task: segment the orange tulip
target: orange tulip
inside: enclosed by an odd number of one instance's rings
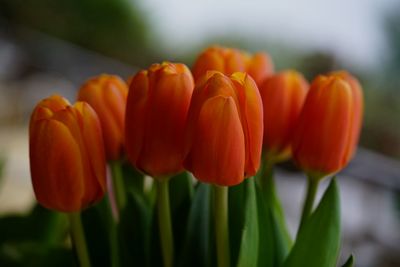
[[[106,158],[109,160],[119,160],[123,154],[124,146],[125,113],[128,90],[127,84],[117,76],[104,74],[87,81],[80,89],[78,95],[78,100],[88,102],[98,115],[101,123],[104,141],[105,143]]]
[[[87,103],[79,102],[72,106],[62,96],[51,96],[38,103],[31,116],[29,133],[30,137],[30,163],[32,182],[36,197],[39,203],[50,209],[67,212],[76,212],[100,200],[106,191],[106,181],[105,160],[102,136],[99,120],[95,112]]]
[[[194,86],[193,79],[189,69],[183,64],[175,64],[166,62],[161,64],[154,64],[147,70],[143,70],[137,73],[132,81],[128,96],[126,115],[126,148],[128,156],[133,165],[143,172],[159,178],[170,176],[183,170],[182,164],[184,155],[183,148],[183,143],[184,131],[187,119],[187,115]]]
[[[263,116],[261,96],[253,79],[245,73],[235,73],[228,77],[221,73],[213,71],[206,74],[197,84],[193,95],[189,113],[189,120],[186,135],[186,146],[187,156],[184,164],[187,169],[193,173],[196,178],[202,181],[219,185],[230,186],[241,183],[245,177],[254,175],[257,171],[260,164],[263,130]]]
[[[334,173],[346,166],[354,153],[356,146],[361,124],[362,104],[362,98],[361,87],[348,82],[344,74],[331,74],[326,76],[318,76],[313,82],[307,97],[294,134],[293,147],[293,152],[294,158],[298,165],[306,171],[311,176],[320,178],[328,174]]]
[[[263,103],[264,111],[264,135],[263,146],[267,156],[267,160],[278,161],[286,159],[291,156],[291,142],[293,131],[301,111],[309,87],[308,83],[300,73],[292,70],[288,70],[273,75],[266,79],[262,86],[259,88]]]
[[[126,83],[128,86],[129,89],[130,87],[134,77],[134,75],[131,75],[133,76],[129,76],[126,80]]]
[[[258,86],[260,86],[264,79],[273,73],[273,63],[269,56],[265,53],[260,52],[253,55],[252,56],[245,52],[237,49],[220,47],[218,46],[211,46],[199,55],[193,67],[193,74],[196,81],[208,71],[213,70],[221,72],[227,75],[230,75],[235,72],[247,72],[255,81]]]
[[[352,90],[353,97],[353,101],[354,109],[353,116],[351,144],[348,146],[349,150],[347,154],[350,158],[353,156],[355,151],[358,144],[362,124],[364,104],[363,101],[363,94],[361,86],[358,80],[346,71],[337,71],[330,74],[335,75],[345,80],[349,83]]]

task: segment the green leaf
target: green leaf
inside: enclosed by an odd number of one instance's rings
[[[257,205],[256,198],[255,185],[254,178],[247,178],[243,183],[245,187],[244,222],[240,246],[238,261],[236,266],[241,267],[256,266],[258,259],[258,247],[259,231],[257,211]]]
[[[63,241],[67,233],[68,227],[68,221],[64,214],[46,209],[39,205],[37,205],[33,208],[32,212],[25,216],[17,215],[10,215],[0,218],[0,244],[4,242],[10,241],[14,242],[19,241],[36,241],[47,245],[58,244]]]
[[[282,207],[278,198],[275,191],[275,186],[273,185],[269,192],[262,192],[266,210],[265,212],[268,214],[270,222],[270,228],[268,229],[266,234],[273,237],[273,263],[272,266],[280,267],[287,256],[292,245],[292,241],[288,232],[284,216]],[[261,236],[265,239],[265,234]],[[265,194],[270,194],[266,197]],[[269,178],[273,180],[273,177]]]
[[[175,260],[180,254],[182,248],[185,236],[185,227],[187,223],[191,202],[193,194],[193,184],[192,179],[187,171],[182,173],[171,178],[169,182],[169,186],[170,204],[173,233],[175,252]]]
[[[211,262],[210,247],[212,247],[212,238],[213,233],[211,233],[210,203],[211,189],[208,184],[199,183],[196,189],[190,209],[186,231],[184,245],[179,257],[178,266],[193,266],[195,267],[210,266]]]
[[[74,266],[75,259],[71,250],[65,247],[65,239],[68,234],[68,221],[65,215],[61,213],[48,210],[39,205],[36,205],[28,215],[10,215],[0,218],[0,266],[7,266]]]
[[[270,208],[266,204],[265,199],[262,192],[260,188],[256,184],[256,193],[258,213],[259,235],[259,246],[258,265],[256,266],[263,267],[270,267],[274,266],[274,253],[275,247],[274,230]]]
[[[256,178],[258,183],[256,185],[257,190],[258,214],[259,220],[260,230],[259,259],[258,266],[277,267],[281,266],[287,256],[292,245],[292,241],[288,231],[284,215],[283,209],[276,191],[273,170],[274,165],[267,161],[264,156],[260,170],[257,174]]]
[[[342,267],[352,267],[354,264],[354,259],[353,255],[350,255],[346,262],[345,263]]]
[[[317,208],[305,222],[299,233],[295,243],[288,257],[283,266],[286,267],[301,267],[305,266],[310,267],[332,267],[336,265],[339,252],[340,238],[340,204],[338,188],[335,178],[334,180],[333,178],[330,184]]]
[[[151,220],[151,210],[148,204],[141,195],[133,191],[128,192],[127,205],[120,215],[120,223],[118,227],[118,235],[120,242],[120,248],[121,266],[149,266],[149,255]],[[153,257],[153,252],[151,256]]]
[[[150,235],[150,245],[151,257],[149,258],[149,262],[150,266],[163,266],[163,261],[160,243],[160,233],[158,221],[158,214],[156,205],[152,205],[152,210],[150,218],[151,218],[150,222],[151,226]]]
[[[0,260],[1,266],[16,267],[23,267],[27,266],[34,267],[50,266],[65,267],[76,267],[75,261],[76,262],[75,258],[71,250],[65,247],[59,246],[53,246],[49,247],[37,242],[33,241],[24,241],[15,243],[13,242],[8,243],[0,244]]]
[[[87,245],[90,257],[91,264],[94,266],[100,266],[106,264],[111,266],[110,243],[110,239],[111,219],[112,221],[111,213],[109,210],[109,206],[108,197],[104,197],[102,201],[95,205],[81,212],[81,218],[84,231]]]
[[[126,189],[127,192],[132,191],[140,195],[144,195],[144,190],[143,192],[144,184],[144,175],[138,171],[128,162],[123,162],[122,165],[122,170],[124,182]]]
[[[238,261],[242,236],[243,229],[245,220],[244,221],[245,213],[245,201],[246,197],[245,190],[245,184],[244,182],[238,185],[229,187],[229,191],[228,195],[229,201],[228,203],[229,207],[228,215],[229,221],[228,220],[229,228],[229,238],[230,246],[231,266],[235,266]]]
[[[273,266],[281,266],[287,256],[292,245],[292,242],[288,232],[282,208],[276,197],[272,203],[268,203],[269,205],[269,210],[271,221],[271,231],[267,234],[272,234],[274,241],[274,262]]]
[[[273,236],[273,241],[271,249],[275,252],[267,251],[264,246],[260,245],[260,249],[264,251],[260,253],[261,258],[259,264],[264,264],[261,262],[267,261],[269,265],[259,265],[262,266],[273,266],[280,267],[287,256],[292,245],[292,241],[288,230],[282,206],[277,193],[274,178],[274,165],[267,161],[265,156],[262,161],[261,169],[256,176],[261,196],[264,201],[264,205],[265,207],[262,213],[267,213],[270,227],[267,229],[263,229],[263,233],[261,235],[262,239],[269,239]],[[272,256],[272,263],[270,262]]]

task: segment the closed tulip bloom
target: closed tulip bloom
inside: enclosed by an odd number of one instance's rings
[[[47,208],[65,212],[77,212],[98,201],[102,198],[106,190],[106,183],[105,158],[100,123],[95,112],[87,103],[79,102],[72,106],[64,98],[55,95],[45,99],[38,103],[31,116],[29,133],[30,153],[30,163],[32,182],[36,197],[39,203]]]
[[[186,124],[189,107],[194,85],[193,79],[190,70],[183,64],[177,64],[165,62],[161,64],[154,64],[147,70],[143,70],[139,72],[134,76],[129,90],[128,97],[126,115],[126,148],[128,156],[133,165],[140,170],[154,177],[160,178],[170,176],[183,170],[183,159],[184,155],[183,148],[184,129]]]
[[[128,90],[127,83],[117,76],[104,74],[89,80],[80,88],[77,100],[88,102],[96,112],[100,120],[103,134],[106,156],[107,160],[118,160],[123,156],[124,148],[125,113]]]
[[[353,86],[339,75],[335,74],[324,76],[318,76],[312,83],[308,94],[294,134],[293,145],[293,156],[298,165],[306,171],[310,176],[320,178],[328,174],[334,173],[340,170],[347,165],[356,147],[355,140],[359,133],[361,122],[355,118],[355,114],[361,114],[362,101],[361,92],[357,92],[360,88],[353,88]]]
[[[264,117],[264,135],[263,146],[267,159],[274,162],[286,159],[291,156],[291,141],[294,129],[304,103],[309,87],[308,83],[299,72],[292,70],[288,70],[273,75],[266,79],[261,87],[259,88],[263,103]]]
[[[263,52],[259,52],[257,53],[256,53],[252,56],[248,57],[247,64],[246,72],[253,78],[259,88],[265,79],[274,73],[274,68],[272,60],[269,55]]]
[[[260,86],[264,79],[273,73],[273,63],[269,56],[265,53],[260,52],[252,55],[240,50],[232,48],[228,48],[217,46],[211,46],[199,55],[193,67],[193,74],[196,81],[208,71],[218,71],[223,73],[226,75],[230,75],[235,72],[247,72],[255,81],[258,86]]]
[[[234,73],[229,77],[219,72],[208,72],[196,86],[190,107],[188,127],[186,133],[186,147],[187,155],[184,166],[193,173],[195,177],[201,181],[223,186],[231,186],[241,183],[245,177],[253,176],[258,170],[260,163],[263,129],[263,117],[261,97],[254,81],[250,76],[244,73]]]
[[[359,82],[356,78],[346,71],[337,71],[330,74],[335,75],[347,81],[351,87],[353,98],[353,103],[354,107],[352,129],[351,145],[347,146],[349,150],[347,154],[350,158],[355,154],[356,148],[358,144],[360,133],[362,127],[363,111],[364,107],[363,96],[362,88]]]
[[[130,76],[126,79],[126,83],[128,86],[129,89],[130,87],[130,86],[134,77],[134,75],[131,76]]]

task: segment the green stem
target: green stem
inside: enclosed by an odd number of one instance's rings
[[[157,198],[158,218],[160,235],[162,252],[163,255],[164,267],[173,267],[173,262],[174,246],[172,231],[172,227],[170,211],[169,186],[169,179],[163,179],[161,180],[156,180],[157,184]]]
[[[307,181],[308,180],[306,197],[305,200],[301,217],[299,229],[300,232],[300,230],[304,224],[306,220],[310,215],[312,211],[313,206],[317,190],[320,179],[316,179],[308,175]]]
[[[122,172],[121,162],[119,161],[113,161],[109,163],[111,168],[113,184],[114,195],[118,207],[119,213],[123,210],[126,204],[126,198],[125,187]]]
[[[222,186],[214,185],[214,209],[215,229],[216,241],[217,255],[218,267],[229,267],[230,265],[229,233],[228,224],[228,187]]]
[[[85,238],[82,224],[80,216],[80,213],[69,213],[68,216],[69,216],[70,224],[70,229],[73,242],[76,250],[80,265],[80,267],[89,267],[91,266],[88,252]]]

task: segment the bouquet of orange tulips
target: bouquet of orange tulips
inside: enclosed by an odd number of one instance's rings
[[[69,217],[68,227],[72,243],[67,243],[68,235],[58,233],[58,245],[73,249],[79,266],[162,266],[319,267],[336,267],[340,246],[340,206],[337,182],[332,176],[348,164],[356,149],[362,121],[363,101],[361,86],[355,77],[344,70],[317,76],[310,85],[298,71],[290,70],[274,73],[272,61],[266,53],[249,54],[240,50],[215,46],[207,49],[199,55],[192,69],[183,64],[166,62],[155,64],[137,73],[126,82],[118,77],[104,74],[89,80],[80,88],[76,103],[72,105],[61,96],[53,95],[38,103],[32,114],[30,124],[30,162],[33,187],[38,203],[64,218]],[[292,237],[288,231],[274,180],[274,164],[291,158],[307,176],[308,185],[297,235]],[[321,179],[332,179],[319,204],[314,201]],[[344,266],[354,266],[351,255]],[[53,227],[50,236],[56,235],[54,231],[61,228]]]

